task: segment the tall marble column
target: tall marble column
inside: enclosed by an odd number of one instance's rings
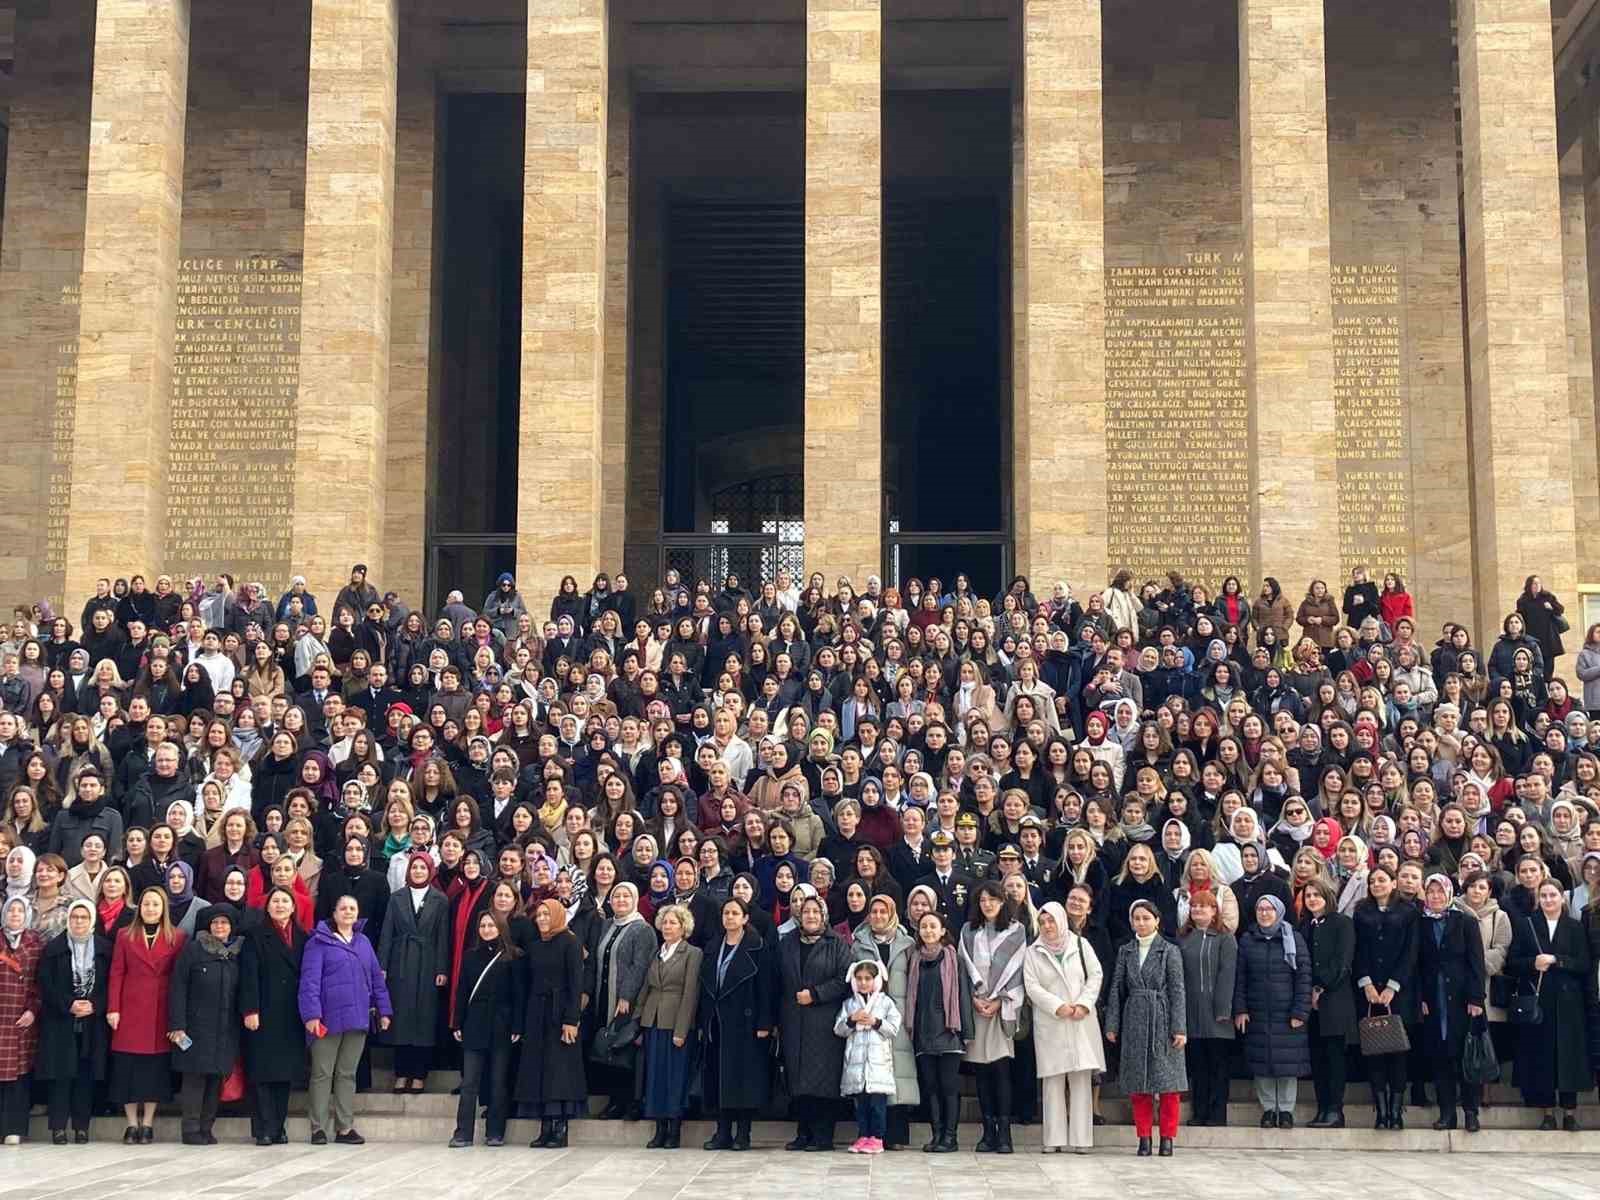
[[[167,488],[167,426],[175,336],[189,50],[190,0],[99,0],[96,17],[79,335],[77,394],[71,459],[65,563],[65,600],[70,613],[91,593],[97,576],[159,571],[164,556]]]
[[[1335,417],[1324,10],[1323,0],[1239,0],[1240,98],[1247,355],[1254,368],[1254,576],[1276,576],[1289,596],[1296,596],[1338,556],[1339,528]]]
[[[1487,641],[1512,607],[1527,575],[1540,574],[1546,585],[1571,605],[1577,581],[1571,428],[1564,307],[1563,253],[1549,0],[1459,0],[1457,6],[1462,126],[1474,521],[1478,636]]]
[[[384,554],[395,185],[398,0],[313,0],[309,83],[300,377],[297,407],[296,487],[291,560],[315,592],[331,596],[346,582],[351,564],[366,563],[372,583],[385,589]]]
[[[562,576],[571,573],[586,587],[599,565],[603,507],[601,434],[604,381],[607,197],[608,6],[606,0],[528,0],[528,50],[523,222],[521,367],[517,555],[519,584],[526,594],[553,594]]]
[[[850,576],[859,592],[882,565],[882,103],[882,17],[879,0],[806,0],[804,504],[807,572],[822,570],[830,587],[838,576]]]
[[[1017,308],[1013,467],[1017,570],[1033,577],[1036,589],[1057,578],[1069,579],[1081,594],[1104,587],[1109,569],[1105,389],[1105,244],[1101,0],[1027,0],[1022,16],[1021,178],[1015,199],[1017,274],[1023,296]]]

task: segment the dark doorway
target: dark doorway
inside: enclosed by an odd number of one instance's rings
[[[447,96],[444,106],[445,147],[442,176],[441,365],[430,440],[438,448],[431,466],[428,598],[436,606],[446,591],[460,586],[470,604],[477,604],[501,569],[513,569],[517,524],[523,174],[525,103],[521,94],[464,94]]]

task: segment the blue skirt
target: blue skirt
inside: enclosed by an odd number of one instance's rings
[[[690,1048],[687,1044],[681,1048],[674,1046],[672,1030],[668,1029],[649,1029],[645,1031],[641,1068],[644,1072],[642,1095],[644,1114],[648,1119],[677,1119],[683,1116],[687,1106],[690,1077]]]

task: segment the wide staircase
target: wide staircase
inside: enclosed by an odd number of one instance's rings
[[[1524,1108],[1516,1090],[1503,1084],[1489,1086],[1479,1134],[1433,1131],[1436,1108],[1407,1106],[1404,1131],[1375,1131],[1370,1093],[1364,1083],[1351,1083],[1347,1090],[1346,1129],[1324,1130],[1304,1127],[1316,1115],[1311,1081],[1302,1079],[1293,1130],[1263,1129],[1250,1080],[1233,1081],[1226,1127],[1189,1128],[1187,1102],[1177,1144],[1186,1149],[1390,1150],[1452,1152],[1600,1153],[1600,1107],[1589,1092],[1578,1112],[1582,1132],[1539,1132],[1540,1111]],[[392,1082],[386,1071],[374,1070],[373,1090],[356,1096],[357,1128],[371,1142],[445,1143],[452,1133],[457,1098],[449,1093],[459,1079],[454,1072],[433,1072],[423,1094],[395,1095],[388,1090]],[[568,1134],[572,1148],[642,1147],[654,1131],[651,1121],[571,1121]],[[1097,1148],[1132,1148],[1136,1144],[1127,1097],[1109,1082],[1101,1095],[1105,1124],[1094,1129]],[[250,1137],[248,1101],[224,1106],[214,1131],[221,1141],[246,1142]],[[777,1148],[795,1135],[793,1123],[770,1119],[755,1123],[751,1139],[756,1148]],[[970,1152],[981,1134],[976,1098],[970,1094],[963,1097],[962,1149]],[[292,1096],[288,1136],[299,1143],[310,1137],[303,1092]],[[159,1142],[177,1142],[181,1128],[176,1106],[169,1106],[157,1118],[156,1135]],[[95,1117],[91,1135],[95,1141],[118,1141],[126,1123],[119,1117]],[[713,1132],[713,1122],[690,1120],[682,1128],[683,1147],[696,1149]],[[1017,1152],[1036,1152],[1040,1147],[1040,1125],[1012,1126]],[[538,1132],[538,1121],[517,1119],[509,1123],[508,1146],[525,1146]],[[49,1140],[42,1108],[36,1108],[30,1132],[34,1140]],[[853,1139],[853,1125],[841,1120],[835,1142],[841,1149]],[[917,1149],[929,1135],[926,1124],[912,1126],[912,1146]]]

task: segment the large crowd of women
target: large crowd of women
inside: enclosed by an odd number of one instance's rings
[[[295,579],[274,605],[260,583],[104,579],[75,621],[41,604],[19,609],[0,646],[0,1137],[20,1142],[39,1103],[54,1143],[86,1142],[95,1112],[121,1110],[127,1145],[150,1144],[158,1105],[178,1101],[184,1144],[209,1145],[220,1106],[244,1104],[257,1145],[284,1144],[291,1089],[305,1087],[313,1143],[360,1143],[354,1101],[379,1057],[397,1093],[423,1092],[433,1071],[460,1073],[453,1146],[503,1145],[512,1116],[539,1120],[535,1148],[566,1146],[574,1117],[652,1121],[651,1148],[677,1148],[686,1116],[715,1120],[707,1150],[748,1150],[758,1116],[793,1118],[792,1152],[833,1150],[848,1119],[859,1154],[907,1148],[924,1120],[926,1153],[956,1152],[967,1075],[987,1152],[1012,1154],[1014,1124],[1040,1120],[1045,1151],[1090,1149],[1107,1079],[1129,1096],[1140,1155],[1172,1154],[1186,1092],[1192,1125],[1225,1125],[1233,1077],[1252,1078],[1263,1128],[1292,1128],[1301,1079],[1313,1080],[1316,1128],[1343,1127],[1351,1081],[1366,1084],[1378,1129],[1405,1129],[1408,1118],[1478,1131],[1486,1081],[1513,1083],[1547,1130],[1578,1129],[1577,1096],[1595,1085],[1600,1046],[1600,624],[1568,660],[1563,604],[1533,576],[1487,644],[1456,622],[1425,639],[1403,580],[1356,570],[1339,594],[1315,579],[1296,606],[1270,577],[1253,597],[1231,576],[1214,593],[1175,574],[1137,587],[1126,571],[1080,600],[1064,582],[1038,597],[1023,577],[990,598],[955,580],[863,581],[666,581],[646,597],[602,574],[584,591],[572,578],[535,614],[507,574],[475,610],[454,592],[433,621],[373,586],[360,566],[330,603]]]

